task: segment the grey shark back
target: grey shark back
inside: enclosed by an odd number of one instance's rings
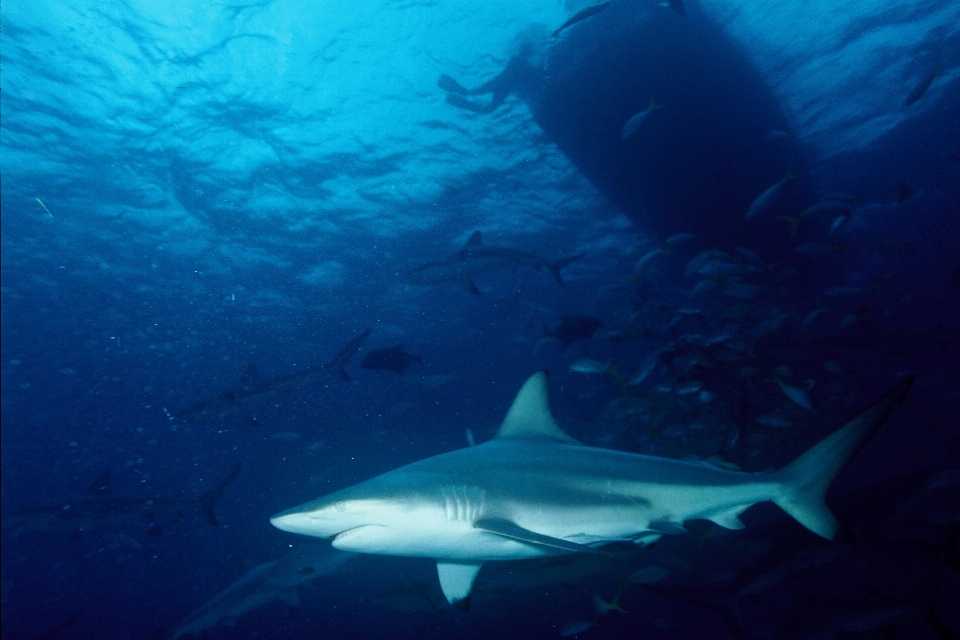
[[[560,285],[564,284],[561,274],[562,270],[585,255],[583,253],[553,261],[544,258],[536,253],[505,247],[484,244],[481,231],[475,231],[461,250],[443,259],[426,263],[409,271],[404,279],[407,284],[432,285],[450,282],[458,284],[476,295],[481,294],[472,279],[475,275],[489,271],[504,270],[515,270],[522,265],[537,270],[544,269],[550,272]]]

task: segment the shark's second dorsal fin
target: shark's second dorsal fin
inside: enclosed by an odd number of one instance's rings
[[[474,248],[479,246],[483,246],[482,234],[480,230],[476,230],[470,237],[464,246],[466,248]]]
[[[255,363],[251,362],[245,370],[241,379],[241,384],[250,383],[257,380],[259,376]]]
[[[548,376],[545,371],[540,371],[529,378],[520,389],[503,422],[495,437],[506,439],[549,440],[569,444],[583,444],[564,432],[557,424],[551,412],[549,401]]]

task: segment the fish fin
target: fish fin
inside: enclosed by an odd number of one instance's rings
[[[554,277],[561,286],[565,285],[560,274],[561,270],[569,265],[585,256],[585,253],[581,253],[574,256],[563,258],[555,262],[548,264],[548,268]]]
[[[555,550],[560,550],[568,552],[608,555],[604,552],[588,546],[541,534],[528,530],[513,522],[502,518],[484,518],[474,523],[475,528],[490,532],[504,537]]]
[[[229,486],[239,473],[241,469],[241,464],[237,464],[223,480],[214,487],[200,496],[197,501],[201,511],[207,521],[210,525],[215,527],[219,526],[214,513],[214,507],[226,488]]]
[[[108,496],[112,494],[111,481],[111,475],[109,470],[104,470],[90,483],[86,489],[86,494],[98,496]]]
[[[649,523],[647,528],[652,531],[673,535],[681,535],[690,533],[684,528],[683,523],[671,521],[662,520]]]
[[[651,111],[658,109],[663,108],[664,104],[657,104],[654,99],[655,98],[651,97],[648,107],[648,110]]]
[[[247,367],[244,372],[241,378],[241,385],[247,384],[255,381],[259,379],[258,371],[255,363],[251,362]]]
[[[739,530],[745,527],[744,523],[738,518],[739,514],[745,509],[742,507],[735,507],[734,509],[719,513],[709,518],[708,519],[718,525],[727,529]]]
[[[552,414],[549,401],[548,376],[545,371],[540,371],[529,377],[517,394],[498,431],[495,438],[549,440],[569,444],[583,444],[564,432],[557,424]]]
[[[354,338],[332,359],[321,369],[330,373],[337,372],[345,381],[351,381],[346,371],[345,367],[353,356],[360,348],[362,344],[372,331],[372,327],[369,327]]]
[[[466,95],[469,91],[449,75],[442,73],[438,80],[438,86],[442,89],[451,93],[462,95]]]
[[[465,277],[460,280],[464,287],[474,295],[482,295],[480,291],[470,277]]]
[[[437,564],[438,574],[441,588],[448,601],[451,605],[466,612],[470,607],[470,597],[474,581],[483,563],[472,563],[450,562],[438,559]]]
[[[483,245],[482,233],[480,230],[476,230],[470,237],[464,246],[465,249],[471,248],[475,248]]]
[[[772,499],[780,507],[810,531],[826,539],[833,539],[839,525],[823,500],[828,488],[852,458],[879,429],[897,406],[902,403],[914,380],[912,376],[903,380],[844,426],[821,441],[784,468],[772,474],[773,480],[781,485],[781,492]]]

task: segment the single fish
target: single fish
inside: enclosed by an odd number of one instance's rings
[[[606,364],[591,358],[583,358],[576,361],[569,366],[569,369],[574,372],[596,375],[609,373],[610,367]]]
[[[652,112],[663,107],[663,105],[659,105],[655,103],[652,97],[646,109],[637,113],[628,120],[624,125],[621,132],[621,140],[625,140],[634,135],[648,118]]]
[[[641,364],[637,371],[630,379],[627,386],[636,386],[640,384],[649,377],[656,367],[659,361],[659,354],[654,354]]]
[[[610,0],[605,0],[589,6],[588,6],[574,14],[552,33],[552,37],[556,37],[563,31],[573,25],[598,14],[605,10],[610,4]]]
[[[786,396],[796,404],[806,409],[811,410],[813,409],[806,391],[778,380],[776,382]]]
[[[792,172],[788,171],[784,177],[776,183],[768,188],[755,199],[749,208],[746,217],[749,219],[755,218],[767,212],[771,207],[778,197],[785,184],[797,177]]]
[[[515,270],[521,266],[548,270],[559,284],[563,285],[561,270],[583,257],[584,253],[554,261],[548,260],[535,253],[511,248],[485,245],[480,231],[475,231],[461,250],[443,259],[424,264],[408,272],[405,277],[405,283],[417,285],[432,285],[447,282],[454,282],[460,284],[476,295],[481,295],[472,280],[473,276],[480,273],[497,270]]]
[[[594,599],[593,599],[595,607],[600,614],[605,614],[612,610],[613,610],[623,613],[628,613],[619,605],[619,599],[622,592],[618,592],[612,601],[608,602],[604,600],[599,594],[595,594]]]
[[[935,78],[942,74],[939,63],[934,66],[933,70],[923,77],[920,81],[908,95],[904,103],[905,107],[912,105],[921,99],[925,94]]]
[[[570,621],[565,624],[561,633],[561,637],[570,637],[575,636],[587,630],[595,625],[595,622],[591,621],[581,621]]]

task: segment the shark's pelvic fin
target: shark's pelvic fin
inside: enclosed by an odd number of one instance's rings
[[[773,474],[773,480],[783,487],[773,501],[810,531],[827,539],[833,539],[839,524],[824,502],[825,493],[833,481],[852,458],[881,426],[893,411],[904,399],[914,380],[912,376],[900,382],[856,417],[831,435],[825,438],[787,466]]]
[[[548,374],[541,370],[529,378],[520,389],[503,422],[495,437],[509,439],[549,440],[569,444],[583,444],[564,432],[557,424],[550,409],[548,384]]]
[[[438,560],[437,566],[440,585],[449,603],[464,611],[469,610],[470,602],[470,595],[475,578],[483,563],[463,563]]]
[[[502,536],[537,546],[565,552],[584,553],[607,555],[606,553],[588,546],[541,534],[528,530],[511,521],[500,518],[484,518],[474,523],[474,527]]]

